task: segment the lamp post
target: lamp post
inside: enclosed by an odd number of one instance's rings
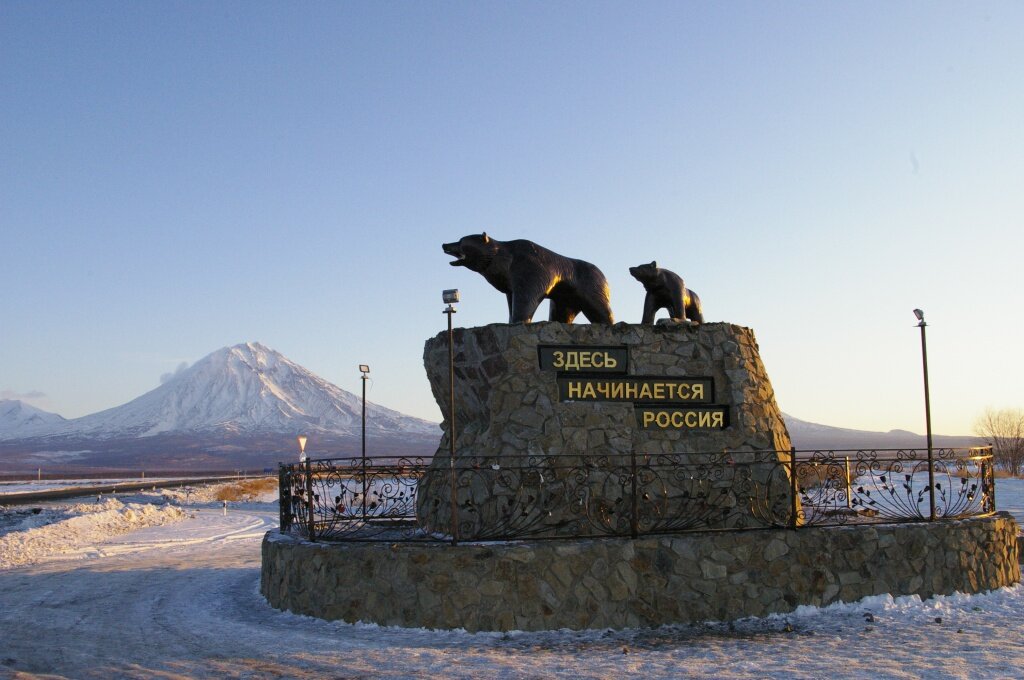
[[[314,498],[312,488],[312,472],[311,463],[305,453],[305,447],[307,440],[307,435],[299,435],[297,439],[300,449],[300,464],[304,463],[306,503],[307,515],[307,535],[311,541],[315,541],[315,531]]]
[[[455,460],[455,438],[456,434],[455,419],[454,372],[454,353],[452,315],[457,312],[454,305],[460,301],[458,289],[448,289],[443,291],[442,296],[443,302],[447,305],[443,312],[448,316],[448,356],[449,378],[449,432],[451,488],[450,493],[452,545],[457,545],[458,537]]]
[[[936,517],[933,442],[930,411],[930,403],[926,335],[926,324],[923,311],[915,308],[913,312],[918,321],[918,326],[921,332],[921,339],[923,370],[925,405],[927,446],[928,458],[930,509],[929,518],[933,521]]]
[[[367,489],[366,466],[366,383],[368,374],[370,370],[369,366],[360,364],[359,367],[361,373],[362,387],[362,452],[361,457],[362,479],[362,514],[364,523],[366,519],[366,503]]]

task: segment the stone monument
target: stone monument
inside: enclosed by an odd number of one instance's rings
[[[482,274],[508,298],[510,323],[452,330],[454,291],[445,291],[450,330],[427,341],[423,358],[433,393],[445,414],[444,436],[426,473],[416,481],[416,519],[380,517],[378,540],[312,541],[288,531],[269,531],[262,545],[261,591],[273,606],[325,618],[419,627],[509,631],[651,626],[787,612],[802,604],[820,606],[882,593],[930,595],[993,589],[1019,581],[1017,525],[1006,512],[991,516],[995,500],[982,484],[981,514],[947,522],[879,523],[791,530],[802,517],[793,479],[790,440],[751,329],[724,323],[702,323],[699,301],[677,275],[652,265],[635,268],[648,293],[643,324],[613,324],[606,280],[595,266],[551,252],[528,241],[498,242],[483,234],[443,245],[455,264]],[[551,322],[530,323],[542,299],[551,299]],[[677,320],[652,324],[654,312],[663,306]],[[311,483],[315,475],[308,465],[289,471]],[[811,487],[815,461],[801,462]],[[757,532],[703,530],[765,527]],[[571,324],[579,312],[592,324]],[[483,541],[557,537],[563,540]]]
[[[790,521],[794,506],[786,464],[792,446],[751,330],[726,323],[634,325],[544,323],[495,325],[454,330],[455,460],[451,461],[448,417],[442,425],[444,435],[418,496],[418,517],[427,531],[450,534],[454,511],[461,539],[525,537],[620,535],[699,528],[774,526]],[[424,361],[433,394],[447,416],[449,397],[447,334],[442,333],[425,343]],[[454,485],[450,468],[453,462],[457,472]]]

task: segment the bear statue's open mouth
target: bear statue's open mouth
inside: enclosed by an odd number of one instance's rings
[[[442,248],[445,253],[457,259],[448,263],[452,266],[464,266],[465,255],[462,251],[458,242],[453,243],[448,243],[442,244]]]

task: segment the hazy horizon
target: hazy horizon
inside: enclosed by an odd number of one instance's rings
[[[870,432],[859,428],[850,428],[844,425],[835,423],[821,423],[809,421],[796,414],[792,414],[783,412],[783,416],[787,417],[787,423],[792,425],[792,418],[813,426],[819,425],[832,428],[847,429]],[[192,364],[184,363],[180,364],[174,372],[165,374],[161,378],[161,385],[154,387],[153,391],[167,383],[179,373],[208,357],[221,351],[229,348],[219,348],[212,352]],[[56,414],[69,420],[76,420],[97,414],[107,410],[116,409],[131,402],[153,390],[148,390],[147,392],[133,397],[122,404],[118,404],[95,412],[85,414],[71,418],[68,418],[62,414]],[[9,399],[32,405],[31,399],[18,398],[15,396],[9,396],[5,393],[0,393],[0,402]],[[919,436],[924,436],[924,432],[920,432],[913,430],[908,430],[901,428],[893,428],[881,433],[902,432],[907,432]],[[973,433],[955,433],[935,432],[935,436],[946,436],[959,437],[974,436]],[[429,422],[440,423],[443,417],[438,408],[438,415],[433,419]],[[391,408],[386,404],[372,402],[367,402],[386,408]],[[358,398],[359,394],[346,390],[351,395]],[[45,409],[41,409],[49,413],[56,413]],[[275,352],[274,348],[265,348]]]

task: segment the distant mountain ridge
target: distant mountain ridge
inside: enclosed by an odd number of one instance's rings
[[[829,426],[801,420],[790,415],[783,413],[793,446],[799,450],[875,449],[910,448],[927,448],[927,439],[925,434],[918,434],[904,430],[891,430],[887,432],[879,432]],[[985,443],[981,438],[971,436],[933,435],[933,446],[941,448],[955,448],[977,446]]]
[[[161,434],[257,434],[264,433],[354,435],[361,430],[361,400],[291,361],[281,354],[257,342],[250,342],[216,350],[186,369],[180,371],[160,386],[123,405],[74,419],[67,419],[22,404],[20,417],[13,406],[8,408],[14,415],[5,417],[0,410],[0,440],[24,438],[73,437],[96,439],[135,437],[143,438]],[[440,435],[439,425],[367,402],[367,429],[397,435]]]
[[[31,436],[35,433],[49,430],[60,426],[68,421],[60,415],[39,409],[19,400],[0,400],[0,437],[18,437]]]

